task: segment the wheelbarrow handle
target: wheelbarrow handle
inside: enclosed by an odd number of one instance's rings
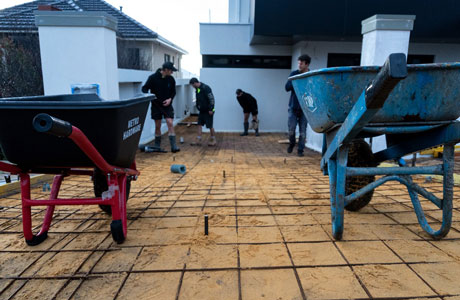
[[[404,53],[392,53],[387,59],[379,72],[368,87],[367,87],[365,92],[366,100],[366,107],[369,109],[380,109],[383,105],[388,96],[399,81],[407,77],[407,72],[406,57]]]
[[[44,113],[40,113],[34,117],[33,121],[33,125],[34,129],[38,132],[51,134],[60,137],[69,137],[72,133],[72,126],[69,122],[61,120]]]

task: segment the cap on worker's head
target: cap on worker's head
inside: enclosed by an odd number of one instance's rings
[[[197,83],[200,81],[196,78],[194,77],[190,79],[189,84],[192,84]]]
[[[171,62],[166,62],[162,65],[162,69],[168,69],[173,71],[177,71],[177,69],[175,68],[173,63]]]
[[[239,94],[243,92],[241,89],[237,89],[236,92],[236,94]]]

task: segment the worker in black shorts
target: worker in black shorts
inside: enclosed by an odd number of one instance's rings
[[[176,85],[174,77],[172,75],[174,71],[177,71],[172,62],[165,62],[162,67],[149,77],[142,89],[143,94],[144,93],[150,92],[156,95],[156,100],[151,101],[151,117],[155,122],[155,141],[154,148],[161,152],[165,152],[161,148],[161,121],[164,116],[168,129],[168,134],[172,152],[174,153],[180,151],[176,144],[176,138],[173,125],[174,111],[172,104],[174,98],[176,94]]]
[[[258,115],[258,108],[256,99],[250,94],[245,92],[240,89],[236,89],[236,97],[240,105],[243,109],[244,117],[244,132],[239,136],[247,136],[249,127],[249,115],[252,114],[252,122],[251,126],[255,131],[255,135],[259,137],[259,122],[257,117]]]
[[[200,146],[201,144],[202,126],[206,124],[206,128],[210,129],[211,137],[208,146],[216,146],[216,141],[215,132],[213,126],[213,118],[215,111],[214,107],[215,103],[214,96],[210,87],[204,83],[200,82],[197,78],[191,78],[189,83],[195,88],[196,102],[196,106],[199,111],[198,122],[198,132],[197,137],[195,141],[190,144]]]

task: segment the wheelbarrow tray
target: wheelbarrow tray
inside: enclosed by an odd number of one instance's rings
[[[389,96],[383,107],[372,119],[370,123],[402,123],[433,122],[455,120],[460,116],[460,63],[444,63],[438,64],[407,65],[408,76],[396,86]],[[309,72],[291,77],[296,95],[312,129],[317,132],[326,132],[335,125],[343,123],[355,103],[364,89],[378,73],[380,67],[371,66],[369,67],[345,67],[327,68]]]
[[[40,113],[45,113],[71,123],[83,131],[105,160],[110,164],[120,167],[130,167],[134,160],[144,123],[149,103],[155,96],[145,96],[128,100],[112,101],[103,101],[96,95],[81,95],[67,95],[9,98],[0,99],[0,146],[7,160],[24,170],[41,168],[78,167],[94,167],[94,163],[71,140],[37,132],[33,129],[32,122],[35,116]]]

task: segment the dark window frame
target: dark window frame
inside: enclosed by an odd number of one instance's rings
[[[202,55],[202,68],[250,68],[273,69],[291,69],[292,60],[292,56],[271,56],[249,55]]]
[[[360,66],[361,54],[357,53],[328,53],[327,62],[327,67],[354,66]],[[434,63],[435,55],[428,55],[422,54],[424,55],[414,54],[408,54],[407,60],[407,64],[423,64]]]

